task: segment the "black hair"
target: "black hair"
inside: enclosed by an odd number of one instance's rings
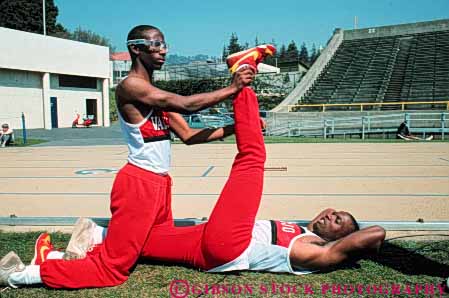
[[[131,29],[129,33],[128,32],[127,40],[141,39],[145,39],[145,34],[147,31],[154,30],[161,32],[162,31],[158,28],[154,26],[148,25],[139,25]],[[131,50],[131,49],[129,45],[127,47],[133,63],[135,62],[136,56]]]
[[[360,229],[358,222],[356,220],[352,214],[348,213],[348,214],[352,221],[353,227],[354,225],[354,230],[353,232],[359,231]]]

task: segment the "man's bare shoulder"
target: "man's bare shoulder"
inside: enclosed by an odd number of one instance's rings
[[[146,97],[152,92],[154,88],[148,81],[143,78],[130,76],[121,81],[117,86],[116,91],[116,95],[122,100],[128,101],[129,100],[138,100]]]
[[[117,86],[117,89],[119,89],[123,91],[128,90],[134,90],[137,88],[147,88],[151,86],[151,83],[143,78],[134,76],[129,76],[121,81]]]

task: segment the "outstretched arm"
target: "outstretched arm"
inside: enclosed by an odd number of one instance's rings
[[[290,255],[291,265],[311,269],[321,269],[336,265],[350,258],[359,258],[368,253],[377,252],[379,249],[385,238],[385,230],[379,226],[372,226],[358,231],[336,241],[327,243],[325,242],[304,242],[296,241],[293,245]]]
[[[184,143],[188,145],[204,143],[224,138],[234,133],[234,125],[229,125],[224,127],[218,128],[214,128],[194,129],[190,128],[188,124],[180,114],[171,112],[169,114],[169,119],[170,127],[173,131]]]
[[[122,82],[117,88],[116,93],[122,104],[131,103],[136,101],[153,107],[158,107],[166,111],[171,111],[183,113],[190,113],[198,111],[214,105],[234,95],[245,86],[251,83],[254,77],[254,73],[249,67],[235,73],[231,85],[225,88],[210,92],[197,94],[188,96],[184,96],[162,90],[153,86],[142,78],[136,77],[129,77]]]

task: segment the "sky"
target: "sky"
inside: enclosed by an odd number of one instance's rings
[[[169,46],[169,53],[187,56],[202,54],[213,56],[221,56],[224,44],[228,44],[232,33],[236,33],[241,44],[247,42],[253,47],[256,36],[260,42],[270,42],[274,39],[278,46],[283,44],[287,45],[293,40],[299,47],[304,41],[310,50],[313,43],[324,46],[336,28],[353,29],[355,15],[358,19],[358,28],[362,28],[445,19],[449,19],[449,0],[286,0],[275,1],[261,0],[228,0],[224,1],[206,0],[140,0],[111,1],[99,0],[54,0],[59,9],[58,22],[71,31],[78,27],[91,30],[109,39],[118,51],[125,51],[126,34],[136,25],[147,24],[155,26],[161,29]]]

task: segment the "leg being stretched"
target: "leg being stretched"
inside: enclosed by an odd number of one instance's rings
[[[266,156],[263,138],[261,131],[257,98],[253,90],[246,86],[234,99],[235,130],[238,152],[233,163],[230,175],[224,187],[207,223],[191,227],[156,226],[152,229],[141,256],[161,261],[183,263],[206,270],[226,263],[238,257],[248,246],[250,242],[253,228],[262,193],[263,184],[264,164]]]
[[[264,166],[266,155],[263,137],[261,131],[258,102],[254,91],[247,86],[237,96],[234,101],[235,129],[238,153],[235,158],[229,178],[213,210],[204,232],[201,248],[207,261],[206,270],[226,263],[238,257],[249,245],[256,216],[260,203],[263,188]]]

